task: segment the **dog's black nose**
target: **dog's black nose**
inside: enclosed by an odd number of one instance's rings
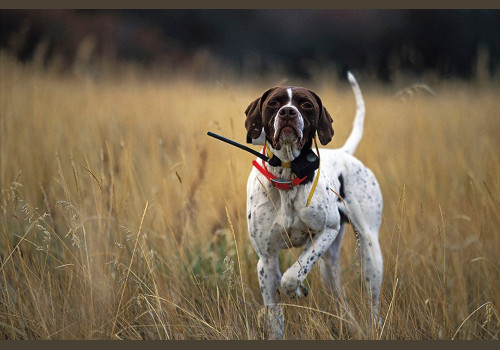
[[[297,112],[295,108],[291,107],[284,107],[280,109],[279,113],[280,117],[282,117],[286,119],[290,119],[295,117],[297,116]]]

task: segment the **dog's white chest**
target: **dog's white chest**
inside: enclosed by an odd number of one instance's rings
[[[299,191],[288,191],[290,192],[281,193],[281,199],[277,210],[280,215],[277,215],[271,228],[271,234],[275,236],[274,239],[280,242],[280,249],[302,246],[309,240],[316,235],[317,230],[308,226],[304,221],[304,215],[311,216],[313,211],[309,210],[305,210],[305,205],[300,203],[302,202],[296,199],[303,197],[299,195]]]
[[[282,227],[276,228],[276,231],[280,232],[281,240],[280,249],[303,246],[307,241],[312,239],[316,234],[316,232],[312,231],[304,224],[301,221],[299,225],[292,226],[286,229],[286,230]]]

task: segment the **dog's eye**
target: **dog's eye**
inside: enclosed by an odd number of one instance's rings
[[[303,102],[301,105],[302,108],[305,109],[312,109],[315,107],[309,102]]]
[[[272,100],[268,102],[268,106],[272,108],[276,108],[279,107],[279,102],[276,100]]]

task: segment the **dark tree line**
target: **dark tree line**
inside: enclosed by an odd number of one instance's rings
[[[495,74],[500,58],[500,12],[496,10],[242,10],[80,10],[25,11],[1,10],[0,46],[14,51],[21,60],[31,60],[39,42],[45,42],[47,47],[46,59],[59,54],[69,65],[74,59],[79,46],[85,38],[93,38],[94,53],[120,60],[135,60],[145,64],[168,62],[172,64],[186,64],[199,50],[204,50],[225,64],[263,74],[278,66],[295,75],[307,77],[313,66],[334,65],[341,73],[347,69],[369,70],[376,73],[381,80],[389,81],[394,69],[418,74],[431,69],[445,77],[456,76],[467,79],[473,76],[479,49],[488,54],[487,68],[490,74]]]

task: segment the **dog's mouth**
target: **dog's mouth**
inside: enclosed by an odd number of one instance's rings
[[[278,150],[280,150],[283,144],[295,143],[299,151],[304,145],[303,135],[302,131],[298,129],[296,125],[287,123],[282,125],[276,130],[275,135],[273,142],[273,147]]]

